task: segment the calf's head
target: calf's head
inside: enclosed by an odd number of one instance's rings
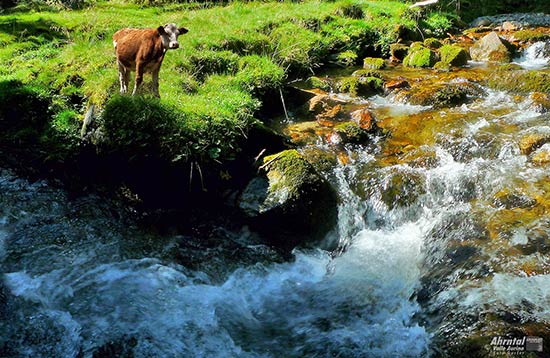
[[[176,24],[170,23],[163,26],[158,27],[157,29],[161,38],[164,48],[169,49],[175,49],[179,47],[179,44],[177,38],[179,35],[187,33],[189,31],[184,27],[178,28]]]

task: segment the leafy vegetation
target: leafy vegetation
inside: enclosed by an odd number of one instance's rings
[[[237,2],[214,6],[210,3],[180,3],[167,1],[21,0],[10,5],[17,5],[0,16],[0,95],[0,115],[5,117],[10,105],[9,96],[24,95],[28,100],[20,101],[20,117],[29,118],[26,139],[45,144],[44,152],[54,151],[59,158],[79,149],[79,126],[91,104],[100,109],[96,125],[100,126],[108,151],[123,153],[132,161],[155,154],[170,163],[187,162],[213,163],[235,158],[248,131],[257,123],[263,100],[276,97],[286,81],[312,74],[335,59],[350,65],[367,56],[388,56],[390,44],[406,34],[415,32],[419,19],[403,1],[354,0],[287,2]],[[150,76],[145,76],[144,95],[133,98],[118,96],[118,78],[111,38],[112,34],[122,27],[155,27],[170,21],[189,28],[189,33],[180,37],[181,48],[167,52],[160,75],[161,101],[147,97]],[[373,78],[350,87],[350,92],[361,86],[374,90],[380,79]],[[35,113],[32,101],[46,102],[46,108]],[[41,126],[35,126],[34,116]]]

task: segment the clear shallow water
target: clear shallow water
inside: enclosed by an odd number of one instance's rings
[[[529,110],[529,101],[486,89],[486,95],[470,104],[443,110],[397,103],[384,96],[368,99],[377,118],[419,115],[428,118],[452,118],[445,125],[434,129],[428,144],[413,149],[425,151],[428,162],[407,161],[409,148],[388,164],[384,154],[385,142],[400,144],[398,136],[378,141],[374,147],[345,147],[348,160],[335,166],[327,176],[337,188],[341,199],[337,237],[340,249],[333,253],[320,250],[296,251],[292,263],[265,263],[243,266],[224,277],[183,267],[139,243],[152,239],[121,218],[117,208],[95,197],[74,199],[42,182],[29,183],[6,171],[0,172],[0,255],[5,306],[0,323],[0,348],[7,357],[88,357],[113,356],[160,357],[428,357],[434,337],[461,327],[447,313],[453,310],[470,317],[495,307],[516,312],[529,320],[548,322],[548,272],[525,270],[524,263],[535,259],[543,265],[549,261],[546,253],[514,254],[509,252],[533,241],[533,228],[547,235],[544,179],[550,174],[548,167],[535,165],[518,149],[522,137],[531,132],[546,133],[548,116]],[[534,209],[496,201],[502,190],[535,198]],[[517,215],[507,222],[507,215]],[[246,235],[246,229],[235,235]]]

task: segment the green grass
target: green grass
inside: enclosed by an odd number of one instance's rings
[[[48,131],[55,131],[62,123],[74,125],[73,117],[82,118],[88,105],[92,103],[105,110],[105,118],[115,107],[119,121],[131,123],[133,118],[139,124],[140,112],[150,105],[156,114],[158,106],[173,114],[172,136],[163,132],[162,137],[169,143],[182,136],[188,142],[176,150],[162,150],[172,160],[195,158],[220,160],[233,158],[238,152],[238,144],[253,124],[263,96],[273,93],[287,81],[298,76],[308,76],[327,63],[330,56],[353,53],[362,58],[372,53],[386,54],[390,44],[396,40],[402,27],[413,29],[416,24],[405,3],[398,1],[341,0],[332,2],[308,0],[303,2],[234,2],[227,5],[201,9],[192,9],[193,4],[167,4],[151,8],[120,1],[103,1],[88,9],[68,11],[15,12],[0,16],[0,81],[16,80],[50,99],[53,112]],[[180,37],[180,49],[167,52],[160,74],[160,102],[145,100],[146,105],[118,97],[118,77],[111,37],[116,30],[125,27],[155,27],[170,22],[189,28],[189,33]],[[145,88],[150,82],[150,76],[145,77]],[[129,106],[125,112],[119,106]]]

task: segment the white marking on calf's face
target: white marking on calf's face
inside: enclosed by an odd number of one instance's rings
[[[180,28],[178,29],[177,25],[173,23],[169,23],[162,27],[159,27],[159,32],[161,36],[163,47],[167,49],[178,49],[179,45],[177,38],[179,35],[187,32],[186,28]]]

